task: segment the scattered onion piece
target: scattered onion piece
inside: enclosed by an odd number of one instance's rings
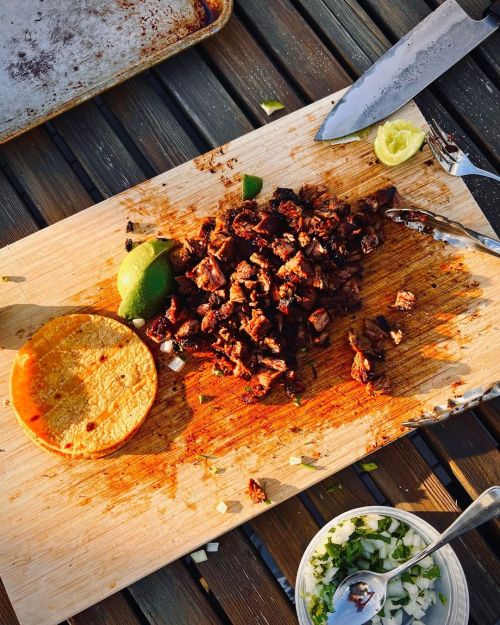
[[[172,361],[168,363],[168,367],[175,372],[180,372],[184,367],[186,363],[183,359],[178,356],[175,356]]]
[[[160,351],[164,353],[172,353],[173,351],[173,340],[166,340],[160,344]]]
[[[223,501],[221,501],[217,504],[216,509],[219,513],[223,514],[227,512],[228,508],[227,504]]]
[[[146,323],[144,319],[142,318],[137,318],[132,320],[133,325],[138,329],[142,328],[145,324]]]
[[[204,549],[202,549],[197,551],[190,554],[191,557],[195,563],[200,563],[208,560],[207,554],[206,553]]]
[[[298,465],[302,464],[302,458],[298,456],[291,456],[289,459],[289,464],[293,466],[294,465]]]
[[[217,542],[211,542],[206,545],[206,551],[209,552],[207,553],[218,552],[219,548],[219,543]]]
[[[360,465],[361,469],[365,472],[370,472],[374,470],[378,469],[378,465],[374,462],[368,462],[364,463],[360,463]]]
[[[265,99],[260,104],[261,108],[265,111],[268,116],[271,116],[276,111],[284,109],[285,107],[280,101],[272,99]]]

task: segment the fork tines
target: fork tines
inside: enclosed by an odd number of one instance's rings
[[[441,128],[434,118],[430,121],[430,127],[428,137],[429,146],[435,157],[439,160],[438,154],[447,161],[456,162],[463,154],[459,147],[453,142],[452,137]]]

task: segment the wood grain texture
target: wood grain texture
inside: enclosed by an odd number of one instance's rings
[[[475,499],[486,489],[495,484],[500,484],[500,454],[495,441],[472,412],[467,411],[458,419],[453,419],[447,424],[439,424],[423,433],[427,439],[467,492],[471,499]]]
[[[488,428],[490,432],[494,435],[496,440],[500,441],[500,403],[498,399],[482,404],[476,411],[480,418]]]
[[[295,609],[266,566],[256,553],[253,547],[244,537],[240,530],[234,530],[219,538],[219,551],[209,555],[208,560],[198,565],[198,569],[205,579],[233,625],[267,625],[271,623],[279,623],[285,625],[296,625]]]
[[[318,525],[314,520],[307,509],[297,496],[287,500],[264,514],[258,516],[252,521],[251,526],[264,543],[280,569],[287,579],[292,588],[295,587],[295,580],[299,564],[303,554],[309,543],[319,529]]]
[[[276,0],[267,4],[265,12],[262,9],[259,0],[242,0],[236,2],[237,9],[245,15],[246,23],[250,23],[273,53],[278,64],[285,68],[292,80],[296,82],[307,96],[313,100],[323,97],[329,93],[347,86],[351,81],[349,76],[338,61],[318,38],[299,13],[285,0]]]
[[[33,233],[38,229],[35,221],[25,205],[1,170],[0,171],[0,246],[4,246],[14,241]]]
[[[36,206],[47,223],[51,224],[77,212],[93,204],[92,199],[65,159],[54,144],[45,128],[38,128],[11,141],[0,148],[2,156]]]
[[[160,65],[155,69],[155,73],[167,89],[172,97],[210,147],[214,147],[240,136],[252,130],[252,125],[202,58],[197,50],[189,50],[182,55],[174,58]]]
[[[392,504],[399,508],[416,513],[431,524],[439,531],[443,531],[458,515],[460,511],[456,503],[439,480],[422,459],[408,439],[403,439],[377,452],[373,457],[379,466],[370,475]],[[453,541],[452,545],[463,567],[467,579],[470,596],[471,615],[475,622],[485,625],[495,625],[500,617],[500,607],[497,601],[485,601],[485,597],[497,597],[497,581],[500,575],[500,563],[484,542],[477,530],[473,530],[462,537]]]
[[[1,579],[0,580],[0,623],[3,625],[19,625],[19,621],[18,621],[6,592],[6,591]]]
[[[129,589],[134,599],[151,625],[218,625],[221,621],[214,611],[202,586],[191,577],[184,564],[179,560],[167,566],[132,585]]]
[[[141,625],[141,621],[137,618],[125,597],[124,593],[116,593],[97,604],[87,609],[75,616],[69,618],[69,625]]]
[[[156,172],[168,170],[196,156],[199,152],[193,141],[154,88],[146,76],[142,75],[129,81],[124,85],[119,86],[103,94],[103,98],[142,153]]]
[[[23,625],[51,625],[136,580],[212,538],[270,508],[252,504],[245,493],[249,473],[269,482],[268,494],[274,503],[280,502],[406,432],[401,422],[431,410],[451,397],[500,378],[494,337],[498,322],[498,261],[476,251],[453,248],[388,222],[386,244],[366,259],[362,316],[385,312],[399,286],[410,283],[419,303],[414,313],[404,318],[406,337],[393,360],[393,349],[388,352],[388,371],[397,392],[391,397],[369,398],[348,375],[352,356],[345,339],[348,326],[361,318],[338,318],[332,331],[332,347],[301,355],[300,367],[307,386],[301,407],[294,407],[277,388],[260,406],[247,407],[241,401],[244,383],[228,378],[213,378],[209,362],[202,355],[191,357],[181,376],[173,374],[159,356],[160,394],[142,429],[119,453],[95,462],[66,462],[39,451],[24,437],[8,407],[1,406],[0,435],[5,452],[0,455],[3,470],[2,495],[8,503],[0,543],[4,581]],[[489,233],[489,226],[461,180],[449,177],[434,164],[427,149],[403,165],[390,171],[375,162],[370,141],[333,148],[313,142],[314,135],[336,94],[138,186],[0,251],[0,260],[6,274],[23,267],[24,283],[8,283],[1,293],[0,376],[4,398],[8,373],[14,351],[34,329],[53,315],[85,308],[114,315],[118,302],[114,285],[117,268],[123,256],[124,227],[128,218],[138,224],[134,237],[165,235],[177,237],[196,231],[198,221],[222,205],[239,201],[241,172],[251,171],[264,177],[263,201],[277,186],[324,182],[343,197],[358,198],[386,184],[395,183],[408,204],[433,207],[439,197],[449,215]],[[318,459],[315,473],[288,465],[289,455],[308,455]],[[397,113],[423,126],[424,120],[413,104]],[[197,395],[213,388],[214,400],[200,406]],[[214,511],[219,499],[231,504],[225,516]],[[224,472],[215,476],[207,470],[214,463]],[[21,522],[29,508],[29,533]],[[459,379],[462,383],[458,392],[450,385]],[[216,461],[200,459],[200,454],[217,457]],[[315,380],[311,365],[321,374]]]
[[[205,55],[216,68],[218,73],[231,85],[238,98],[244,103],[244,107],[262,124],[269,123],[301,107],[304,103],[291,86],[275,66],[235,14],[234,13],[224,30],[202,44]],[[285,110],[277,112],[270,118],[261,107],[259,103],[266,99],[276,99],[284,104]]]
[[[127,189],[143,181],[145,176],[98,108],[93,102],[88,102],[58,117],[52,122],[87,173],[101,194],[105,197],[109,197]]]

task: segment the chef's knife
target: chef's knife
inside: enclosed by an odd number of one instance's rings
[[[489,8],[485,17],[480,21],[473,20],[454,0],[447,0],[390,49],[363,74],[336,104],[323,123],[315,138],[319,140],[331,140],[357,132],[386,117],[406,103],[478,45],[498,28],[500,23],[500,0],[496,0]]]

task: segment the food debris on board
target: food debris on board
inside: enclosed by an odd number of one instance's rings
[[[401,312],[406,312],[410,311],[414,308],[415,302],[415,295],[411,291],[402,289],[398,291],[395,302],[391,307],[392,308]]]
[[[228,509],[228,505],[223,501],[220,501],[217,505],[215,510],[222,514],[226,513]]]
[[[249,496],[253,503],[259,503],[264,502],[268,499],[267,495],[265,491],[254,479],[250,478],[249,480],[247,492]]]
[[[381,210],[401,203],[395,187],[387,187],[358,202],[353,208],[327,191],[326,187],[305,185],[296,193],[291,189],[277,188],[268,202],[260,206],[253,200],[247,200],[204,221],[197,236],[185,239],[169,256],[176,283],[176,292],[171,296],[166,312],[153,320],[147,327],[147,335],[159,344],[171,340],[184,350],[194,350],[208,346],[213,353],[214,375],[233,375],[253,382],[243,397],[244,403],[255,403],[264,397],[275,384],[282,383],[288,396],[298,405],[304,386],[298,375],[296,354],[301,350],[329,345],[328,328],[337,315],[359,308],[361,304],[360,289],[363,256],[371,252],[383,242]]]

